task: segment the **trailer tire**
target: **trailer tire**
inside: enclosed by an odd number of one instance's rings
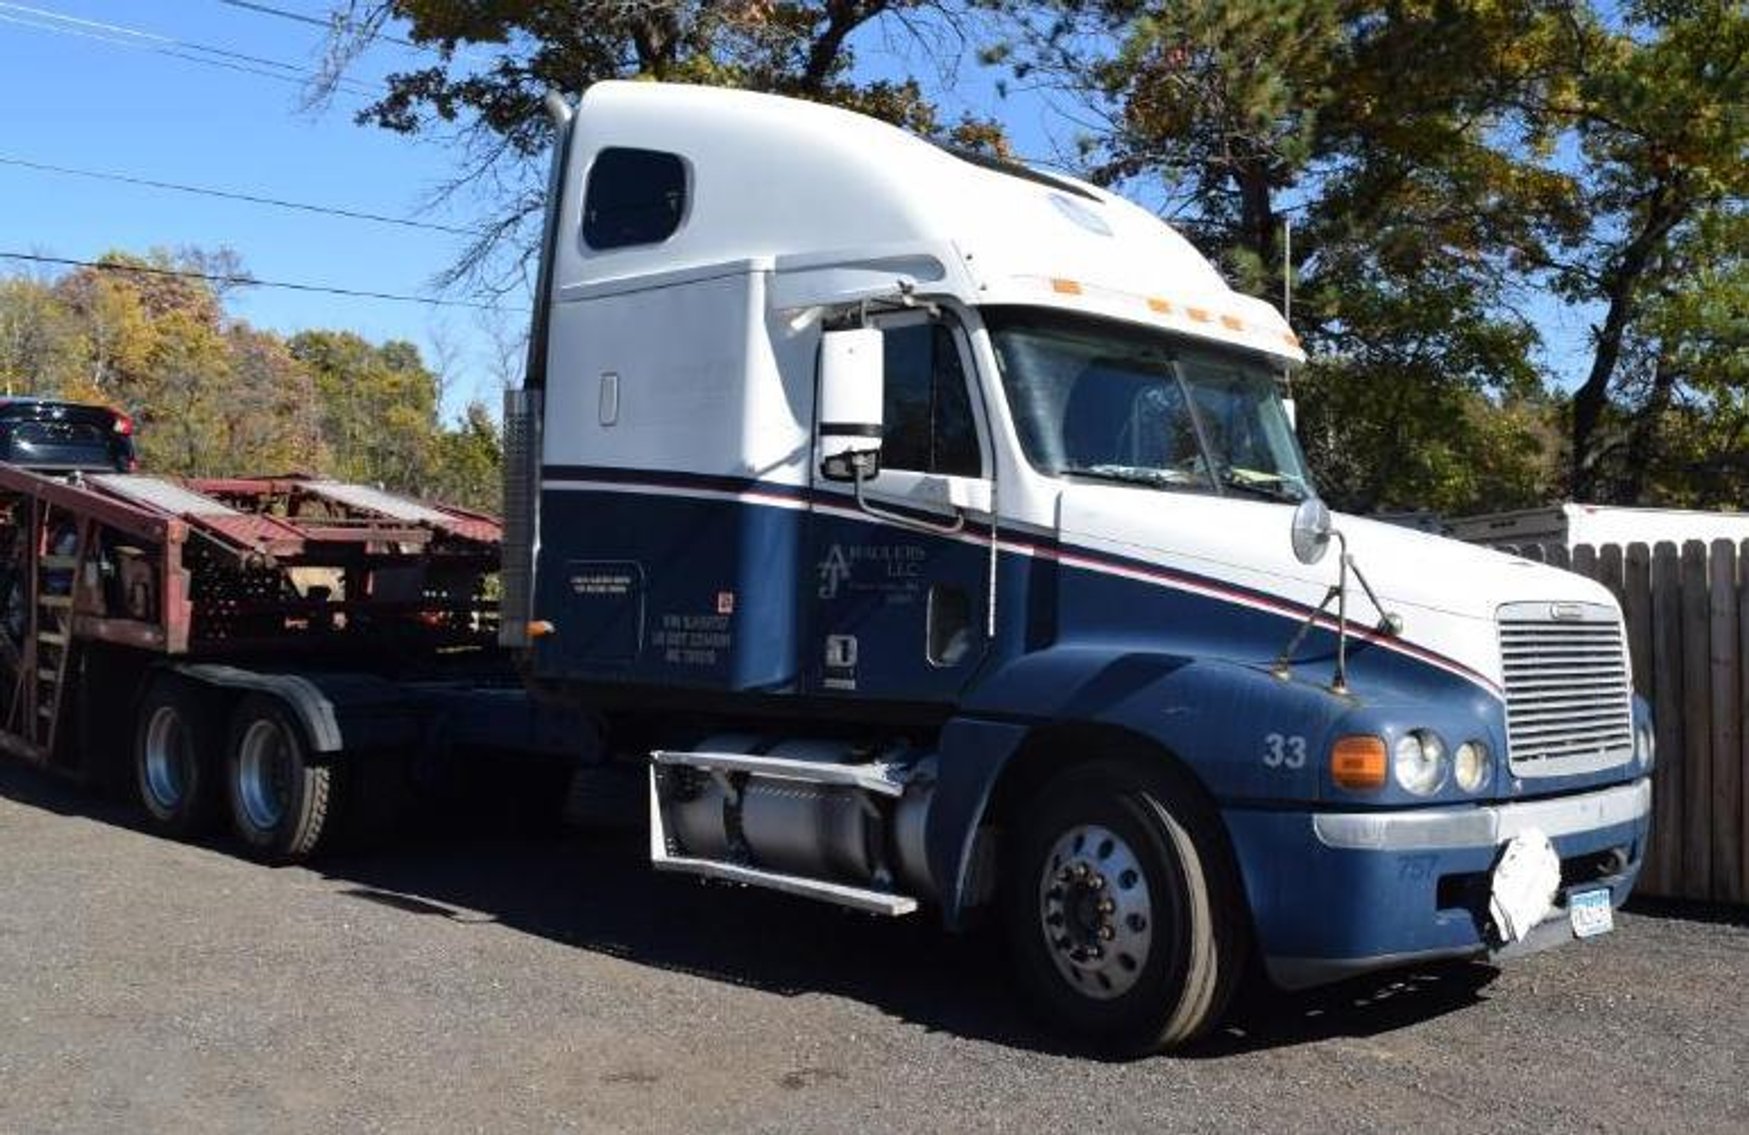
[[[1244,965],[1249,925],[1239,905],[1238,885],[1214,815],[1203,801],[1169,775],[1148,776],[1128,762],[1099,762],[1075,768],[1050,780],[1018,816],[999,879],[1005,933],[1020,984],[1050,1023],[1102,1051],[1127,1057],[1183,1045],[1205,1034],[1223,1015]]]
[[[339,797],[335,768],[310,763],[311,747],[300,722],[279,698],[263,694],[250,694],[241,700],[232,715],[228,734],[226,768],[233,829],[251,855],[269,863],[295,863],[313,856],[336,825]]]
[[[152,678],[139,704],[134,741],[135,782],[151,826],[164,834],[179,837],[198,835],[211,827],[219,809],[223,720],[212,690],[175,675],[159,674]]]

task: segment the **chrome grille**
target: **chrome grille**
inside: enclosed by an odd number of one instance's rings
[[[1500,609],[1498,619],[1506,698],[1509,757],[1513,774],[1523,777],[1566,775],[1588,772],[1622,763],[1632,758],[1631,676],[1620,617],[1612,607],[1592,604],[1535,602],[1507,604]]]

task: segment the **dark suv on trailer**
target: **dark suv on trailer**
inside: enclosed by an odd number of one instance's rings
[[[40,472],[100,471],[107,472],[128,472],[137,468],[133,421],[123,412],[104,406],[28,396],[0,396],[0,460]]]

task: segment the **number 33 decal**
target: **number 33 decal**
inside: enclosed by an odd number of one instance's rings
[[[1306,762],[1306,747],[1305,738],[1300,735],[1284,735],[1277,733],[1269,733],[1264,739],[1263,764],[1270,769],[1283,768],[1295,770],[1305,767]]]

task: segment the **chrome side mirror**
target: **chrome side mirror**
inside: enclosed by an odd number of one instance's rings
[[[1290,538],[1294,555],[1302,564],[1313,565],[1320,561],[1327,551],[1332,534],[1332,516],[1327,506],[1317,497],[1309,497],[1299,503],[1292,516]]]

